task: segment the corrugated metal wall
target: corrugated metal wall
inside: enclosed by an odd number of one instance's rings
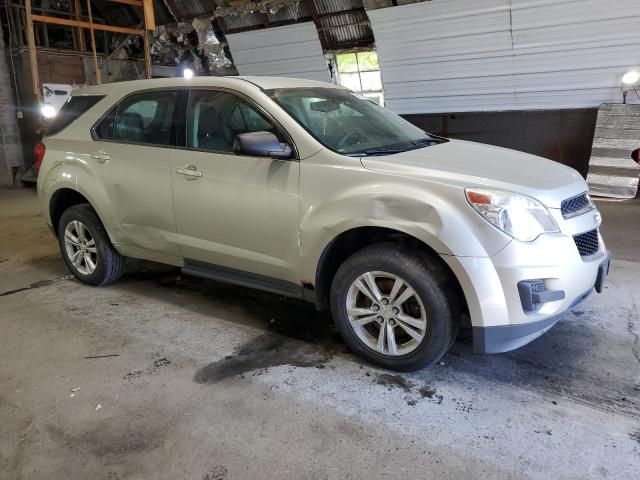
[[[574,108],[596,107],[603,102],[621,102],[621,75],[640,64],[640,0],[433,0],[428,2],[369,11],[381,65],[387,106],[399,113],[455,112]]]
[[[228,34],[226,38],[236,66],[240,75],[266,75],[292,77],[324,81],[330,81],[327,65],[318,36],[315,25],[311,22],[251,31],[233,34]]]

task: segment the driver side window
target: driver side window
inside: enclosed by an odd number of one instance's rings
[[[236,134],[259,131],[265,131],[273,133],[283,142],[284,138],[275,126],[256,109],[240,97],[226,92],[216,91],[203,91],[193,90],[190,95],[187,118],[187,147],[199,150],[233,153],[233,144]]]

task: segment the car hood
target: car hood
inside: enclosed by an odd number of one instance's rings
[[[550,208],[559,208],[562,200],[579,194],[587,190],[586,183],[580,174],[573,169],[550,160],[513,150],[478,143],[456,140],[452,140],[441,144],[386,156],[362,157],[362,164],[367,169],[379,172],[423,178],[444,183],[453,183],[465,187],[480,187],[506,190],[531,196],[537,199]]]

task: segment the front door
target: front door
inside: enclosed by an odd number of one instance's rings
[[[180,249],[187,265],[194,261],[201,265],[219,266],[281,280],[298,283],[296,278],[298,254],[299,195],[298,191],[299,165],[297,160],[282,160],[233,154],[233,142],[236,134],[254,131],[270,131],[282,137],[277,128],[256,108],[238,96],[225,91],[192,90],[187,111],[186,134],[186,149],[175,151],[173,158],[173,200]]]

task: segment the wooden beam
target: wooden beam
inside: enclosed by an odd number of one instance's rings
[[[31,72],[31,76],[33,92],[38,103],[42,101],[42,93],[40,88],[39,75],[37,61],[36,49],[32,16],[31,5],[31,0],[25,0],[26,24],[27,42],[29,50],[29,59]]]
[[[55,24],[73,27],[77,27],[90,29],[92,25],[88,22],[80,20],[79,21],[59,18],[39,15],[31,15],[33,21],[45,23]],[[137,29],[125,27],[112,26],[93,23],[94,30],[104,31],[116,33],[120,33],[136,35],[143,35],[144,31],[143,29]]]
[[[89,25],[93,56],[95,72],[96,82],[99,86],[101,83],[101,74],[98,63],[97,54],[95,35],[92,13],[91,6],[91,0],[87,0],[87,5],[89,21]]]

